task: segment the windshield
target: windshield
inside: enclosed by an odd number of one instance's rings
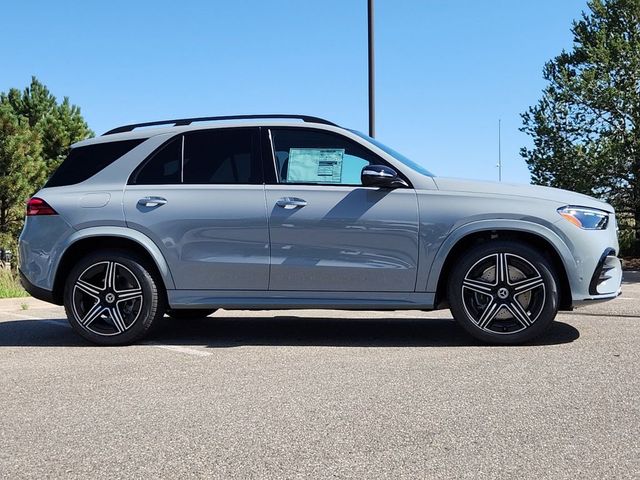
[[[354,130],[349,130],[364,139],[373,144],[405,165],[417,172],[427,176],[433,177],[435,175],[429,171],[424,167],[391,148],[371,137],[361,132]]]

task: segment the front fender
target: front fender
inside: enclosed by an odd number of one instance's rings
[[[536,235],[551,244],[563,263],[572,291],[576,286],[576,280],[579,276],[576,261],[568,246],[558,234],[546,226],[525,220],[509,219],[490,219],[471,222],[463,225],[452,231],[442,243],[435,256],[430,268],[427,278],[425,292],[436,292],[440,276],[445,262],[449,254],[458,242],[469,235],[480,232],[495,231],[517,231]]]

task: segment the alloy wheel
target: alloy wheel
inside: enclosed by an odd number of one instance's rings
[[[520,256],[509,253],[496,253],[485,256],[472,265],[466,273],[461,287],[462,301],[465,312],[475,325],[482,330],[496,334],[513,334],[524,330],[532,326],[544,309],[546,292],[544,280],[540,272],[532,263]]]
[[[73,312],[79,324],[85,329],[95,334],[103,336],[110,336],[122,334],[135,324],[142,310],[144,298],[140,282],[131,270],[124,265],[113,261],[103,261],[94,264],[85,269],[78,277],[73,285],[72,298]]]

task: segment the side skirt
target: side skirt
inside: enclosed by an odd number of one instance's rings
[[[336,309],[359,310],[432,310],[435,293],[415,292],[406,293],[392,292],[321,292],[299,291],[233,291],[191,290],[168,290],[167,294],[169,306],[174,309],[205,308],[246,309]]]

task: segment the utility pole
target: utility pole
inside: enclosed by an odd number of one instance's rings
[[[369,136],[373,138],[375,135],[375,90],[374,53],[374,0],[368,0],[368,93],[369,127]]]
[[[501,150],[501,119],[499,119],[498,124],[498,161],[497,165],[498,169],[499,182],[503,181],[502,180],[502,171]]]

